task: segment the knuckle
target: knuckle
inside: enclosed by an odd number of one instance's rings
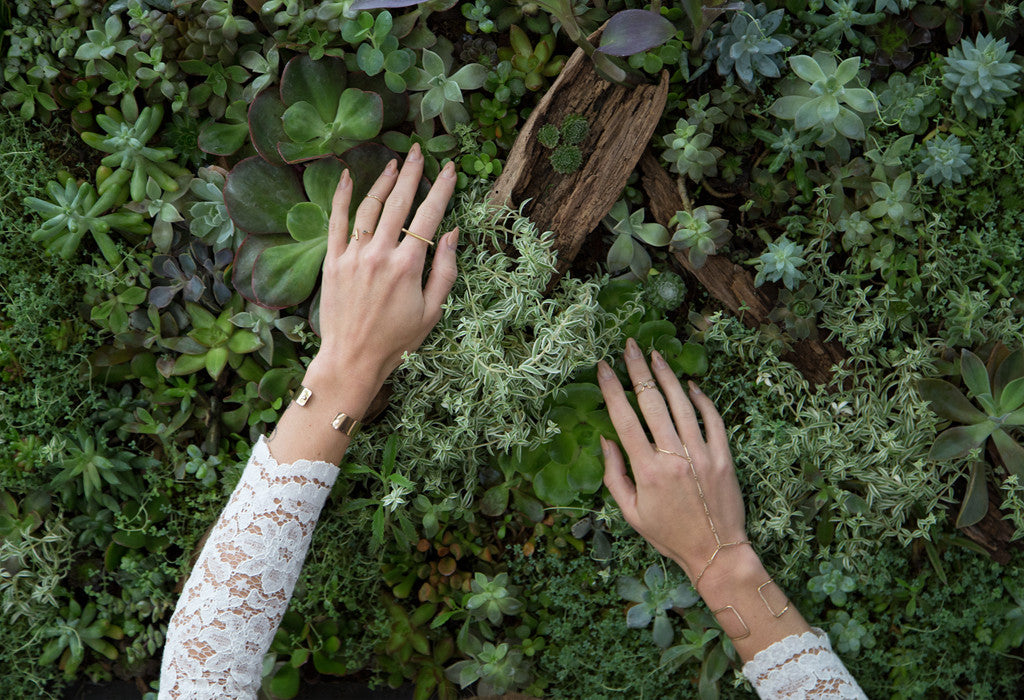
[[[384,206],[385,211],[403,211],[407,208],[409,203],[407,198],[401,194],[393,193],[387,200]]]

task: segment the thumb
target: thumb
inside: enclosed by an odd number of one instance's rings
[[[624,459],[616,443],[600,436],[601,444],[605,459],[605,467],[604,482],[628,522],[632,524],[636,521],[637,511],[636,502],[637,494],[635,485],[626,473]]]
[[[441,307],[448,295],[457,277],[457,270],[456,253],[459,231],[457,227],[442,237],[434,255],[433,263],[424,290],[425,315],[433,320],[431,327],[441,318]]]

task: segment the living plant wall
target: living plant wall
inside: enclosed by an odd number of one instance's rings
[[[696,377],[726,417],[752,539],[778,582],[810,621],[821,627],[871,698],[1007,698],[1024,684],[1024,566],[1017,540],[1024,532],[1024,318],[1024,64],[1020,5],[982,0],[771,0],[766,3],[453,0],[0,0],[0,171],[0,378],[0,695],[56,698],[77,685],[127,680],[154,698],[166,625],[197,548],[240,475],[254,440],[274,426],[318,344],[318,281],[333,188],[348,166],[361,193],[388,159],[420,143],[431,178],[448,159],[458,164],[459,189],[449,215],[461,227],[460,276],[439,326],[394,375],[388,407],[352,444],[291,604],[263,667],[266,697],[301,698],[304,686],[341,677],[408,688],[416,699],[515,690],[542,697],[751,697],[734,649],[678,571],[631,531],[603,487],[598,435],[614,436],[593,375],[596,361],[618,357],[627,336],[666,355],[678,375]],[[486,204],[519,133],[576,50],[601,77],[632,88],[667,80],[666,102],[642,160],[574,258],[557,258],[559,234],[530,220],[519,201],[497,212]],[[600,120],[574,113],[531,130],[525,147],[550,164],[552,182],[578,175],[602,143]]]

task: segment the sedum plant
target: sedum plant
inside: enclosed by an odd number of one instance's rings
[[[115,187],[124,182],[129,182],[129,194],[133,201],[140,202],[147,198],[146,186],[151,177],[164,191],[175,192],[180,188],[176,179],[188,175],[187,171],[173,161],[176,155],[172,149],[147,145],[156,133],[163,119],[163,109],[161,105],[146,106],[140,111],[133,99],[125,99],[121,101],[122,111],[107,106],[104,114],[96,116],[96,123],[106,134],[84,132],[81,137],[89,146],[109,154],[102,159],[102,164],[114,169],[114,175],[98,188],[101,195],[110,187]]]
[[[939,461],[962,458],[983,445],[991,438],[993,447],[1009,473],[1024,479],[1024,448],[1010,433],[1024,425],[1024,351],[1020,350],[1001,356],[994,350],[988,366],[974,353],[964,348],[960,360],[960,374],[970,396],[981,408],[977,407],[958,387],[944,380],[932,378],[920,379],[918,386],[921,396],[931,403],[932,410],[943,418],[958,424],[939,433],[928,454],[929,459]],[[988,503],[984,462],[975,462],[972,466],[967,492],[957,520],[957,527],[966,527],[979,521],[987,513]]]
[[[670,241],[670,247],[677,251],[687,251],[688,259],[691,265],[698,269],[703,266],[709,256],[717,253],[732,236],[728,229],[729,222],[721,217],[722,208],[712,205],[702,205],[690,211],[677,211],[670,221],[670,225],[675,223],[676,229]]]
[[[510,690],[527,684],[531,677],[521,649],[515,648],[508,643],[500,643],[496,645],[488,641],[481,642],[470,635],[470,641],[460,646],[471,658],[457,662],[445,669],[445,676],[451,681],[464,688],[475,682],[480,681],[478,695],[502,695]]]
[[[441,56],[428,49],[423,49],[422,66],[415,69],[415,76],[410,82],[409,89],[424,92],[420,96],[419,108],[420,118],[426,121],[439,116],[446,130],[451,134],[456,124],[469,122],[469,115],[464,105],[463,91],[475,90],[483,85],[487,77],[487,68],[477,63],[466,64],[449,76],[449,67]]]
[[[650,305],[662,311],[668,311],[678,308],[684,300],[687,290],[685,283],[679,275],[670,271],[653,271],[648,276],[644,288],[644,299]]]
[[[72,600],[69,605],[61,609],[60,618],[56,623],[43,630],[43,637],[48,640],[38,661],[40,665],[46,666],[58,660],[66,680],[72,679],[85,659],[87,648],[111,660],[118,659],[119,651],[109,640],[121,640],[124,636],[122,629],[103,617],[99,617],[96,603],[90,601],[84,608],[76,601]]]
[[[684,608],[692,606],[699,600],[699,596],[693,588],[685,583],[676,585],[667,580],[664,568],[658,564],[654,564],[645,571],[643,583],[633,577],[625,576],[619,578],[616,589],[620,596],[637,604],[629,608],[627,615],[627,626],[632,629],[645,628],[653,621],[652,638],[656,645],[663,649],[670,647],[674,637],[673,626],[667,615],[667,611],[673,608]]]
[[[1015,95],[1020,84],[1018,74],[1022,71],[1021,66],[1013,62],[1014,52],[1009,50],[1006,40],[982,34],[973,41],[965,37],[959,45],[952,48],[944,60],[942,81],[944,86],[952,91],[953,106],[959,118],[964,118],[970,113],[982,119],[992,117],[994,109],[1005,104],[1006,100]]]
[[[242,299],[236,295],[217,317],[197,304],[190,302],[186,303],[186,310],[191,321],[191,330],[184,336],[162,340],[162,346],[180,354],[170,370],[169,375],[186,375],[205,369],[215,381],[227,366],[238,369],[245,355],[254,352],[262,346],[262,340],[250,330],[236,327],[230,319],[242,310]]]
[[[776,36],[786,12],[782,8],[769,12],[763,2],[753,6],[750,2],[744,4],[743,11],[737,12],[725,27],[725,33],[708,47],[708,51],[717,53],[716,69],[720,75],[726,76],[733,72],[745,88],[753,90],[760,77],[779,78],[783,52],[795,43],[793,39],[784,35]]]
[[[783,95],[773,103],[769,110],[772,115],[787,120],[793,120],[795,128],[800,131],[816,128],[821,130],[816,143],[823,145],[833,140],[838,134],[848,139],[863,140],[866,136],[863,116],[876,112],[876,98],[869,89],[848,86],[857,78],[861,60],[860,56],[848,58],[837,65],[833,56],[819,51],[812,56],[800,55],[789,57],[789,64],[797,78],[802,82],[797,83],[792,94]]]
[[[711,146],[712,134],[699,130],[698,125],[692,124],[685,119],[679,119],[674,132],[663,137],[663,141],[667,149],[662,155],[671,165],[671,171],[687,176],[695,182],[699,182],[706,176],[713,176],[717,174],[717,161],[725,152],[717,147]]]
[[[490,579],[482,573],[476,572],[471,583],[471,590],[466,599],[465,606],[475,618],[486,618],[491,624],[499,625],[504,615],[512,616],[517,615],[523,608],[523,603],[515,598],[515,588],[509,586],[509,577],[507,573],[501,573]]]
[[[939,186],[949,184],[960,184],[966,176],[974,173],[970,165],[972,147],[961,143],[958,137],[954,135],[946,137],[940,135],[924,143],[925,152],[916,170],[922,175],[922,179],[927,180],[934,186]]]
[[[616,237],[608,252],[607,261],[608,268],[612,273],[627,270],[629,274],[641,279],[646,277],[651,267],[651,258],[641,243],[659,247],[667,245],[670,239],[667,229],[658,223],[644,223],[645,213],[643,208],[629,213],[628,205],[624,200],[619,200],[612,208],[602,222]]]

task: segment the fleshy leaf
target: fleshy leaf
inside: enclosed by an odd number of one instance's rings
[[[974,525],[983,519],[988,509],[988,493],[986,481],[986,465],[982,460],[972,463],[967,489],[956,520],[956,527],[962,528]]]
[[[961,355],[961,373],[965,383],[975,398],[991,397],[991,389],[987,372],[984,364],[978,356],[968,350],[964,349]]]
[[[632,606],[627,612],[627,628],[638,629],[643,628],[650,624],[653,617],[647,605],[642,603]]]
[[[677,33],[673,23],[658,13],[648,10],[632,9],[620,11],[611,17],[603,32],[599,51],[613,56],[630,56],[664,44]]]
[[[342,173],[346,165],[336,158],[328,157],[309,164],[303,172],[303,183],[306,194],[310,201],[318,205],[325,212],[330,213],[332,206],[333,197]]]
[[[315,109],[323,122],[330,123],[334,118],[339,100],[347,84],[347,71],[343,60],[335,57],[325,56],[317,61],[304,54],[291,59],[286,66],[281,78],[281,99],[287,107],[300,102],[307,102]]]
[[[929,453],[928,459],[938,461],[963,457],[969,452],[983,443],[996,428],[996,424],[989,420],[974,425],[949,428],[938,435]]]
[[[301,142],[313,140],[324,140],[329,132],[327,124],[319,115],[315,107],[308,102],[300,101],[288,107],[282,115],[282,121],[285,132],[290,139]]]
[[[567,479],[566,467],[553,462],[541,468],[533,478],[533,484],[535,492],[540,499],[552,505],[567,505],[574,499],[575,493],[569,486]]]
[[[1000,402],[999,404],[1001,412],[1011,412],[1017,410],[1024,402],[1024,377],[1019,377],[1008,383],[1001,393]]]
[[[992,436],[994,444],[1003,462],[1010,474],[1016,474],[1020,479],[1024,479],[1024,449],[1011,436],[1001,429],[994,431]]]
[[[604,468],[602,462],[595,456],[581,451],[569,468],[568,477],[569,486],[583,493],[593,493],[600,487],[604,474]]]
[[[653,642],[660,648],[664,649],[671,646],[674,636],[674,632],[671,622],[666,614],[659,614],[654,619],[654,624],[652,634]]]
[[[277,143],[287,140],[287,136],[284,131],[282,120],[285,108],[278,96],[277,91],[268,89],[256,96],[249,109],[248,114],[249,134],[256,151],[266,160],[276,165],[284,165],[284,162],[277,150]]]
[[[243,242],[236,253],[232,267],[232,284],[242,297],[256,304],[257,299],[253,286],[253,271],[257,260],[264,251],[272,247],[289,243],[293,240],[286,234],[274,234],[270,235],[250,235]]]
[[[949,382],[938,379],[926,378],[918,381],[918,388],[922,398],[930,402],[933,411],[940,416],[959,423],[970,424],[978,423],[988,418],[985,414],[976,408],[958,388]]]
[[[287,229],[292,238],[296,241],[307,241],[326,236],[328,231],[328,219],[327,215],[320,206],[312,202],[301,202],[292,207],[287,216]]]
[[[349,7],[349,13],[356,13],[360,11],[390,8],[396,8],[411,7],[427,0],[355,0]]]
[[[317,280],[323,259],[326,253],[327,236],[316,239],[276,246],[265,251],[257,259],[253,271],[253,288],[259,304],[271,308],[282,308],[298,304],[305,300],[312,292]]]
[[[644,602],[644,595],[646,588],[637,579],[627,576],[622,576],[617,580],[616,590],[621,597],[631,602],[640,603]]]
[[[306,200],[300,180],[292,168],[272,164],[258,157],[252,157],[242,161],[228,174],[224,188],[225,201],[230,215],[236,226],[250,233],[279,233],[285,231],[288,211],[297,203]]]
[[[198,145],[200,149],[209,154],[226,156],[234,153],[243,146],[248,135],[248,127],[245,123],[237,124],[227,124],[210,122],[201,129],[198,138]]]

